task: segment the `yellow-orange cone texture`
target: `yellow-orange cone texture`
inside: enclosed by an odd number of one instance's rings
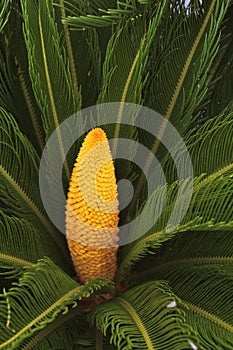
[[[109,279],[113,279],[117,268],[117,257],[118,225],[119,217],[116,180],[113,162],[109,146],[106,135],[103,130],[99,128],[95,128],[89,132],[84,141],[80,150],[74,166],[70,182],[66,206],[66,236],[73,263],[77,274],[81,282],[84,283],[93,278],[104,277]]]

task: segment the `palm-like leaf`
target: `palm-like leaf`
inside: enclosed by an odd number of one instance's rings
[[[184,301],[184,306],[187,310],[188,323],[197,331],[200,336],[201,341],[201,345],[204,349],[213,347],[217,342],[225,349],[231,349],[232,345],[232,332],[233,328],[232,317],[232,309],[228,307],[233,303],[231,290],[232,288],[232,274],[227,273],[219,268],[205,268],[205,266],[199,267],[182,266],[181,268],[177,267],[175,273],[175,269],[163,273],[163,277],[167,279],[174,292]]]
[[[193,232],[183,233],[179,238],[168,243],[153,261],[147,262],[144,260],[139,268],[139,271],[134,274],[132,281],[146,279],[154,277],[159,278],[165,278],[169,283],[176,294],[183,300],[183,307],[187,314],[188,321],[200,336],[200,344],[202,349],[214,348],[215,344],[219,342],[220,346],[225,349],[230,349],[232,345],[232,317],[231,312],[232,294],[227,292],[232,286],[232,232],[205,232]]]
[[[61,136],[57,128],[62,121],[75,112],[79,106],[76,105],[74,87],[69,69],[67,70],[68,63],[64,49],[62,49],[59,36],[54,18],[52,2],[40,2],[38,5],[37,1],[25,2],[21,2],[25,23],[25,40],[28,52],[29,70],[33,84],[34,93],[41,111],[45,131],[48,138],[54,130],[57,130],[57,135],[59,142],[60,154],[64,154],[63,144]],[[68,181],[70,174],[67,161],[65,161],[65,173]],[[61,100],[66,101],[65,103],[60,103]],[[44,38],[50,38],[49,41]]]
[[[0,349],[161,349],[233,349],[232,300],[233,289],[232,270],[232,163],[232,104],[231,87],[232,68],[231,23],[222,20],[231,16],[232,0],[202,2],[191,0],[188,10],[185,2],[140,0],[136,1],[94,0],[90,2],[72,0],[4,1],[0,4],[0,212]],[[121,214],[122,222],[126,221],[136,213],[140,214],[137,230],[144,232],[149,217],[159,217],[143,237],[125,247],[119,249],[119,265],[116,277],[117,286],[114,291],[112,282],[100,278],[81,285],[71,278],[70,260],[64,239],[48,218],[40,198],[38,172],[41,152],[50,135],[56,130],[59,156],[64,156],[63,139],[57,128],[66,118],[81,108],[100,103],[117,101],[146,105],[163,114],[166,120],[171,120],[183,138],[190,154],[194,173],[193,191],[190,205],[181,222],[176,221],[185,206],[185,190],[190,184],[190,178],[177,182],[174,162],[158,140],[142,130],[121,124],[123,109],[119,108],[117,124],[108,124],[107,114],[104,127],[109,137],[118,137],[130,138],[147,146],[160,159],[168,184],[158,187],[147,200],[142,177],[135,166],[121,161],[116,162],[117,176],[131,179],[135,187],[135,198]],[[72,166],[79,147],[78,141],[67,155],[64,165],[64,188],[66,192]],[[51,196],[49,186],[48,193],[54,210],[64,217],[64,205]],[[45,175],[53,187],[60,180],[55,168],[50,168]],[[74,129],[82,130],[85,120],[77,114]],[[176,163],[182,161],[179,144],[174,149]],[[149,203],[148,212],[141,214],[146,199]],[[166,202],[163,208],[160,200],[166,191]],[[166,123],[160,127],[159,137],[165,132]],[[69,138],[73,138],[73,130],[69,130]],[[180,188],[184,194],[178,198]],[[132,121],[138,117],[132,114]]]
[[[91,312],[90,318],[93,323],[106,334],[107,330],[111,328],[112,337],[110,341],[122,349],[164,349],[164,342],[165,340],[167,349],[180,349],[189,348],[190,344],[193,340],[189,327],[185,321],[185,316],[176,305],[179,301],[165,282],[155,281],[157,282],[150,282],[137,286],[111,301],[106,304],[102,304]]]
[[[1,272],[8,277],[14,278],[22,274],[25,266],[31,266],[39,259],[45,256],[49,256],[53,258],[53,260],[65,270],[69,271],[69,266],[60,253],[59,250],[54,250],[54,242],[49,235],[44,234],[42,230],[37,229],[27,220],[10,217],[1,212],[0,213],[0,220],[1,234],[0,238],[1,250],[0,256],[1,268]]]
[[[22,6],[25,23],[25,39],[29,57],[29,68],[35,94],[42,113],[45,130],[48,138],[57,126],[66,118],[76,111],[74,93],[71,87],[72,85],[70,72],[67,68],[67,61],[64,50],[62,50],[60,41],[54,18],[53,8],[51,2],[40,2],[39,6],[35,0],[30,2],[22,2]],[[62,104],[59,102],[62,98],[66,103]],[[60,88],[56,85],[60,83]],[[50,41],[47,40],[49,37]]]
[[[84,16],[80,10],[79,17],[69,16],[64,21],[64,23],[70,25],[75,28],[80,28],[78,29],[86,28],[107,27],[118,22],[122,19],[133,17],[138,12],[134,2],[132,1],[127,1],[123,2],[117,1],[117,8],[106,8],[107,3],[103,9],[103,3],[99,3],[99,8],[96,8],[96,4],[89,5],[89,13]]]
[[[36,152],[26,137],[20,131],[16,122],[12,116],[3,109],[1,108],[0,112],[1,128],[0,127],[1,141],[0,145],[1,153],[0,178],[1,200],[6,207],[7,213],[26,219],[32,223],[36,228],[45,234],[51,235],[63,252],[65,252],[61,237],[58,234],[47,217],[42,205],[39,192],[38,181],[38,174],[39,158]],[[10,153],[12,157],[8,157]]]
[[[201,229],[206,231],[223,229],[227,230],[232,229],[233,225],[232,216],[232,205],[231,194],[233,189],[232,176],[233,161],[231,148],[232,130],[230,126],[232,119],[232,112],[227,116],[221,115],[209,121],[193,136],[189,138],[190,146],[190,153],[194,167],[195,172],[203,174],[194,180],[193,194],[189,208],[182,222],[172,232],[168,233],[167,228],[168,221],[177,199],[176,197],[177,181],[168,188],[167,203],[163,211],[161,216],[154,227],[143,237],[129,247],[125,247],[125,255],[118,270],[118,276],[120,276],[124,270],[128,271],[130,265],[151,250],[152,247],[157,248],[165,241],[169,239],[178,232]],[[180,211],[185,201],[185,196],[181,196],[178,200],[178,206]],[[170,173],[174,174],[174,168],[170,165],[168,161],[165,165]],[[145,223],[147,219],[147,215],[141,217],[141,226],[145,228]],[[216,137],[220,139],[217,145],[218,149],[213,153],[213,144],[216,145]],[[162,189],[154,193],[157,194],[159,204],[159,193]],[[203,172],[208,170],[208,175]],[[206,150],[200,153],[200,149]],[[151,208],[154,213],[155,216],[155,209]]]
[[[1,323],[1,327],[7,326],[5,332],[0,335],[2,343],[0,348],[3,348],[10,344],[15,347],[25,345],[31,337],[42,328],[53,321],[59,314],[68,312],[69,306],[73,308],[78,306],[77,301],[90,296],[94,291],[111,291],[111,283],[105,280],[98,280],[90,282],[84,286],[80,286],[54,264],[49,260],[41,260],[35,265],[27,268],[23,276],[19,279],[19,283],[14,285],[10,290],[2,295],[0,305]],[[53,293],[46,293],[50,290],[53,290]]]
[[[19,4],[13,3],[7,26],[3,30],[1,38],[1,47],[0,76],[1,85],[0,92],[0,96],[1,106],[14,115],[18,122],[22,125],[24,130],[31,141],[37,148],[38,150],[42,151],[44,146],[44,135],[41,124],[41,116],[32,91],[32,84],[28,72],[28,66],[27,53],[25,43],[22,39],[23,28],[22,27],[22,18],[18,16],[19,8]]]

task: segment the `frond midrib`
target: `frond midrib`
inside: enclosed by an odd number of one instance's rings
[[[80,286],[76,288],[67,293],[53,304],[45,311],[43,312],[29,323],[24,327],[16,334],[12,337],[0,345],[0,349],[10,344],[16,340],[24,333],[34,326],[35,326],[40,322],[48,315],[54,311],[60,305],[67,300],[73,297],[74,298],[75,296],[79,291],[82,287],[83,286]]]
[[[169,269],[171,266],[178,265],[192,266],[193,265],[202,265],[228,263],[233,263],[233,257],[228,257],[216,256],[212,257],[200,256],[202,257],[185,258],[179,259],[175,259],[160,265],[156,267],[155,268],[156,271],[161,271]]]
[[[147,345],[148,350],[156,350],[153,346],[148,333],[145,327],[138,314],[132,306],[124,299],[120,297],[116,297],[115,300],[116,301],[120,303],[127,311],[133,319],[144,338]]]
[[[0,253],[0,260],[3,260],[7,262],[7,263],[12,262],[14,266],[15,265],[18,265],[22,267],[27,266],[31,266],[34,264],[31,262],[30,261],[15,257],[14,255],[10,255],[2,253]]]
[[[181,73],[170,101],[158,134],[157,138],[153,144],[151,150],[150,155],[147,157],[145,169],[145,173],[150,169],[153,159],[153,155],[156,155],[160,145],[162,137],[169,121],[183,85],[185,79],[189,69],[191,63],[200,41],[204,33],[207,26],[215,5],[216,0],[212,0],[209,10],[197,35],[192,47],[188,55],[185,63]],[[136,189],[135,194],[136,199],[141,192],[143,184],[142,178],[144,177],[140,176],[139,183]],[[135,203],[133,200],[133,206]]]
[[[207,14],[199,31],[191,49],[184,66],[178,81],[174,92],[165,115],[165,119],[169,120],[171,116],[173,110],[182,87],[184,81],[193,58],[198,46],[205,31],[215,6],[216,0],[212,0],[212,2],[210,6]]]
[[[15,180],[1,164],[0,167],[0,171],[3,175],[3,176],[7,181],[16,191],[28,206],[31,209],[42,224],[48,231],[51,229],[51,226],[49,222],[41,212],[38,207],[28,195],[20,186]]]
[[[49,233],[55,241],[63,253],[65,252],[64,245],[63,247],[63,242],[59,240],[59,238],[56,234],[56,232],[54,228],[44,215],[43,215],[38,207],[28,195],[19,185],[15,180],[7,171],[1,164],[0,166],[0,172],[10,185],[19,195],[27,205],[32,211],[41,223],[42,225]]]
[[[212,181],[216,179],[216,178],[233,169],[233,162],[219,169],[213,173],[208,176],[196,185],[193,190],[194,193],[201,187],[204,185],[208,184]]]
[[[203,180],[196,185],[193,189],[193,193],[195,193],[200,187],[209,183],[215,179],[216,178],[233,169],[233,163],[230,163],[230,164],[222,168],[217,170],[215,173],[211,174],[208,176]],[[129,260],[129,258],[132,253],[132,251],[137,251],[138,247],[144,244],[149,243],[149,241],[154,240],[155,238],[160,236],[164,234],[165,230],[164,228],[163,230],[154,233],[142,239],[136,244],[132,248],[124,259],[124,263],[125,265],[125,261]],[[179,197],[177,203],[184,200],[187,194],[183,194],[183,195]],[[187,224],[181,225],[176,227],[176,231],[179,231],[189,223],[185,223]],[[120,271],[120,270],[121,269],[117,270]]]
[[[187,258],[183,258],[171,260],[167,262],[165,262],[147,269],[147,270],[142,272],[136,273],[135,274],[137,280],[140,279],[140,276],[150,276],[156,273],[165,271],[172,267],[177,266],[188,266],[205,265],[220,264],[224,264],[233,263],[233,257],[227,256],[226,257],[220,256],[213,256],[215,257],[207,256],[201,256],[199,257]]]
[[[38,11],[39,27],[42,53],[44,64],[45,73],[48,89],[49,97],[55,125],[57,135],[59,142],[60,149],[61,153],[65,160],[64,163],[64,168],[68,181],[70,177],[70,173],[67,161],[65,157],[64,149],[62,139],[61,133],[59,127],[59,123],[57,111],[55,103],[54,95],[50,76],[49,71],[47,56],[46,52],[44,36],[41,19],[41,14],[40,5]]]
[[[207,311],[200,307],[196,306],[191,303],[184,301],[182,301],[182,305],[183,305],[188,309],[190,310],[215,323],[219,326],[223,328],[232,333],[233,333],[233,326],[228,323],[220,318]]]

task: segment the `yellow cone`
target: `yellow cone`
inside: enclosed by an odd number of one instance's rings
[[[117,250],[116,244],[118,240],[118,225],[119,217],[116,181],[114,167],[110,150],[106,135],[102,129],[97,128],[90,131],[83,143],[74,166],[70,182],[66,206],[66,236],[69,248],[76,272],[81,282],[85,283],[92,278],[104,277],[113,280],[117,266],[116,258]]]

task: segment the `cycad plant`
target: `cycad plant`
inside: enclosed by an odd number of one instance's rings
[[[158,350],[211,349],[233,350],[233,301],[232,170],[233,166],[232,139],[233,101],[232,0],[189,1],[161,0],[90,1],[80,0],[2,0],[0,6],[0,238],[0,349],[154,349]],[[85,239],[92,237],[89,231],[84,235],[66,206],[52,198],[52,188],[47,188],[48,195],[62,222],[67,223],[67,240],[50,219],[42,202],[39,183],[40,161],[45,145],[55,130],[60,145],[59,152],[64,153],[62,136],[59,132],[59,125],[73,114],[91,106],[119,102],[118,118],[115,123],[109,123],[107,114],[102,128],[109,139],[127,138],[147,147],[157,159],[167,180],[149,195],[143,171],[134,163],[120,158],[106,165],[98,179],[99,186],[114,195],[114,171],[118,180],[126,178],[133,184],[134,195],[131,201],[119,214],[119,226],[130,222],[137,216],[142,235],[136,241],[117,247],[93,248]],[[168,123],[172,124],[184,141],[191,159],[193,170],[193,187],[191,200],[181,222],[167,231],[167,224],[176,204],[180,186],[184,189],[188,182],[177,181],[177,170],[171,155],[154,132],[121,123],[123,103],[147,107],[159,113],[165,119],[159,134],[165,133]],[[64,162],[62,182],[65,195],[76,203],[75,184],[75,160],[85,142],[83,134],[71,147]],[[159,217],[150,228],[144,232],[149,214],[152,218],[159,211],[160,195],[166,187],[166,200]],[[56,187],[56,169],[48,168],[45,178]],[[76,122],[81,131],[85,126],[85,116],[77,113]],[[117,236],[118,211],[116,207],[113,227]],[[87,179],[93,168],[90,162],[86,170]],[[87,183],[85,196],[93,196]],[[146,203],[151,204],[147,213],[142,212]],[[181,197],[177,206],[182,207],[185,197]],[[102,223],[91,213],[93,222]]]

